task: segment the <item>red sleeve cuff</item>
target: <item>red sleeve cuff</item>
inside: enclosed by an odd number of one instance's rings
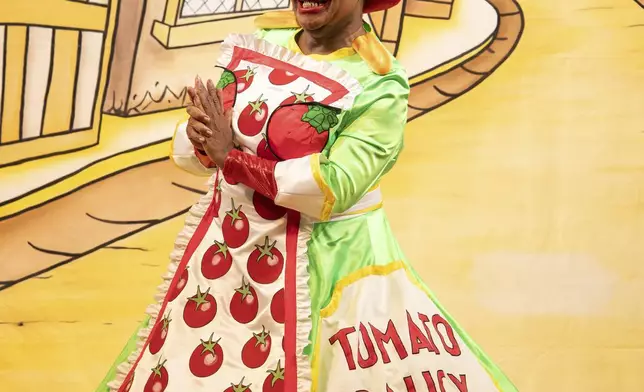
[[[246,153],[234,149],[228,153],[224,163],[223,175],[227,182],[232,184],[241,183],[257,191],[272,200],[274,200],[277,194],[277,186],[274,175],[274,172],[277,162]]]
[[[209,168],[215,168],[216,164],[210,159],[204,151],[200,151],[195,147],[194,151],[197,158],[204,167]]]

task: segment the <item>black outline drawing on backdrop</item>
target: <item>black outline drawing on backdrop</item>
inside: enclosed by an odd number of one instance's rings
[[[28,59],[30,42],[30,38],[31,28],[27,26],[25,33],[25,44],[23,58],[22,82],[21,91],[21,103],[19,113],[18,125],[19,129],[19,133],[18,140],[23,140],[24,130],[23,128],[24,124],[24,110],[26,94],[25,95],[27,81]]]
[[[7,39],[9,30],[7,25],[0,25],[0,28],[4,29],[4,39],[2,47],[2,58],[3,60],[2,65],[2,69],[0,73],[0,79],[1,77],[3,82],[2,84],[2,88],[0,92],[0,144],[2,144],[1,140],[2,136],[2,123],[4,102],[5,96],[5,92],[6,88],[5,87],[6,71],[7,63],[6,59],[7,51]]]
[[[511,54],[518,45],[524,28],[525,22],[522,10],[516,0],[485,0],[496,9],[498,22],[493,41],[471,58],[447,70],[425,80],[412,85],[412,95],[414,90],[421,86],[425,89],[431,88],[445,98],[436,102],[431,102],[426,106],[408,106],[420,112],[409,117],[409,122],[430,111],[437,108],[470,91],[484,80],[498,68]],[[7,281],[0,287],[0,291],[31,278],[36,278],[40,275],[85,256],[99,249],[107,247],[116,242],[131,236],[155,225],[180,216],[190,209],[186,208],[179,212],[157,220],[153,220],[148,224],[110,240],[98,246],[43,269],[12,281]],[[479,78],[468,87],[459,92],[450,92],[432,83],[441,77],[461,69]],[[164,161],[169,158],[165,157],[137,164],[99,178],[40,204],[8,216],[0,218],[0,221],[13,217],[57,200],[88,186],[134,168]],[[470,68],[467,64],[477,59],[483,52],[498,53],[491,46],[497,41],[503,42],[513,40],[510,48],[492,59],[491,64],[486,64],[486,70],[482,71]],[[507,17],[519,16],[519,27],[515,35],[511,37],[503,37],[497,36],[503,23],[508,23]],[[504,13],[500,11],[499,4],[504,5],[510,4],[514,5],[516,11]],[[203,191],[178,184],[172,182],[172,185],[203,195]],[[51,186],[53,184],[48,184],[32,192]],[[162,143],[170,139],[165,139],[150,144]],[[60,181],[76,173],[73,173],[57,181]],[[114,155],[119,155],[132,150],[128,150]],[[53,250],[44,250],[50,252],[58,252]],[[93,162],[90,166],[99,162]],[[135,149],[146,147],[142,146]],[[111,158],[107,157],[102,160]]]
[[[107,60],[107,76],[111,68],[114,44],[113,38],[109,58],[104,58],[105,46],[112,8],[118,15],[120,1],[110,1],[109,5],[96,4],[79,1],[78,2],[88,6],[98,6],[106,9],[105,24],[103,30],[89,29],[82,29],[60,26],[52,26],[37,24],[13,23],[5,24],[5,42],[3,50],[5,60],[6,60],[6,47],[8,26],[23,26],[27,28],[27,39],[29,29],[38,27],[52,29],[52,50],[50,54],[50,66],[45,99],[42,110],[42,122],[40,135],[32,138],[21,138],[13,142],[0,143],[3,147],[9,145],[47,137],[53,137],[86,131],[94,129],[95,121],[94,115],[99,93],[104,64]],[[54,64],[55,46],[55,35],[58,30],[75,31],[78,35],[77,62],[74,77],[74,84],[72,98],[72,108],[69,129],[66,131],[43,135],[44,124]],[[82,32],[89,32],[100,33],[102,37],[100,50],[101,58],[98,65],[97,82],[95,88],[92,110],[89,127],[73,129],[74,115],[74,109],[76,98],[76,84],[79,76]],[[99,145],[102,121],[102,110],[99,110],[98,116],[96,141],[88,145],[26,158],[0,165],[0,169],[21,164],[35,160],[81,151]],[[20,133],[22,137],[22,112],[24,108],[24,93],[22,97],[20,120]],[[104,84],[105,87],[100,109],[102,109],[107,90],[107,77]],[[4,103],[4,94],[5,90],[4,85],[2,90],[3,98],[0,107],[0,119]],[[116,18],[112,34],[114,35],[118,26],[118,18]],[[26,72],[23,72],[23,93],[26,82]],[[1,76],[6,74],[6,61],[3,62],[3,71]],[[28,38],[25,49],[25,57],[28,53]],[[0,136],[2,130],[0,121]],[[6,203],[1,201],[0,206]],[[48,186],[56,183],[52,182]]]
[[[643,8],[644,8],[644,0],[635,0],[635,2]]]
[[[417,1],[425,2],[441,4],[445,5],[449,4],[453,5],[450,8],[449,13],[447,17],[430,17],[423,15],[419,15],[411,13],[405,13],[406,16],[415,17],[415,18],[434,19],[448,20],[451,18],[453,10],[453,6],[454,2],[459,1],[461,0],[446,1],[434,0],[419,0]]]
[[[517,0],[485,0],[497,11],[497,27],[493,33],[491,42],[474,56],[428,79],[412,84],[409,100],[409,107],[418,112],[407,117],[409,122],[458,98],[472,90],[485,80],[509,58],[519,44],[525,25],[525,20],[523,12]],[[440,87],[440,78],[448,76],[454,72],[459,72],[459,69],[476,76],[476,80],[468,86],[456,92],[452,92]],[[485,71],[476,70],[467,66],[477,60],[484,51],[496,55],[487,66]],[[500,30],[508,23],[514,23],[507,18],[518,17],[518,28],[514,37],[502,37],[498,36]],[[424,92],[430,86],[438,95],[429,102],[419,105],[414,102],[415,96],[420,94],[420,87]],[[495,51],[492,46],[498,41],[502,42],[512,40],[511,46],[503,53]],[[516,10],[510,12],[502,13],[500,6],[506,6],[511,3]]]
[[[64,252],[34,248],[49,254],[69,255],[69,258],[14,280],[5,282],[3,286],[0,287],[0,292],[17,284],[70,263],[94,252],[98,250],[106,248],[115,243],[159,224],[181,216],[186,213],[187,213],[190,207],[188,207],[168,216],[159,219],[153,223],[147,224],[140,227],[115,238],[109,240],[85,251],[73,254]]]
[[[143,149],[151,146],[168,142],[172,138],[165,138],[160,140],[152,142],[113,154],[92,162],[76,170],[49,183],[43,185],[11,199],[0,201],[0,207],[11,203],[44,189],[48,188],[73,176],[101,162],[108,160],[117,156]],[[162,160],[168,159],[166,156],[161,159],[153,159],[130,166],[91,181],[62,194],[38,204],[29,207],[15,213],[0,217],[0,222],[14,217],[43,206],[73,193],[90,185],[110,177],[114,175],[136,167],[142,166]]]
[[[39,137],[43,137],[44,135],[45,116],[47,104],[48,104],[51,87],[52,80],[53,76],[53,57],[55,49],[55,45],[57,32],[57,29],[52,29],[52,34],[50,52],[50,62],[48,72],[47,85],[46,87],[43,105],[43,113],[41,117],[41,121],[40,128]]]

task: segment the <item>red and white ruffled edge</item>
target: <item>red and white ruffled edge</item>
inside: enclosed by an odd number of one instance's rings
[[[318,61],[299,53],[294,52],[282,46],[276,45],[253,35],[235,34],[229,34],[220,47],[221,54],[217,61],[218,66],[226,68],[233,58],[234,47],[238,47],[245,48],[290,64],[306,70],[318,73],[332,80],[336,81],[348,90],[348,94],[335,102],[328,105],[343,110],[350,109],[353,105],[355,99],[362,91],[362,87],[358,81],[346,71],[328,62]]]
[[[163,275],[163,283],[158,286],[158,290],[154,297],[156,303],[151,305],[146,309],[146,313],[150,316],[148,327],[141,329],[137,335],[138,339],[136,348],[126,360],[117,366],[115,379],[107,384],[111,392],[117,392],[141,354],[149,335],[156,324],[160,311],[172,280],[180,264],[188,244],[202,219],[205,215],[214,196],[215,184],[217,175],[212,175],[208,182],[208,193],[200,198],[198,202],[189,210],[185,219],[184,227],[175,240],[174,248],[170,255],[170,261],[167,273]]]
[[[308,221],[306,217],[302,215],[300,222],[297,241],[296,264],[296,345],[297,383],[297,391],[311,391],[312,379],[311,358],[304,354],[305,347],[314,342],[310,342],[310,333],[312,329],[311,308],[311,300],[309,280],[310,280],[308,250],[308,243],[311,238],[313,223]]]

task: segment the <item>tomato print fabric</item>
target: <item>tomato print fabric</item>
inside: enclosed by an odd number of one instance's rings
[[[223,43],[218,64],[225,106],[232,108],[236,146],[244,152],[277,161],[274,175],[279,191],[274,201],[242,184],[229,184],[218,169],[200,165],[185,134],[185,124],[179,125],[172,145],[175,164],[197,175],[209,176],[209,191],[191,209],[171,255],[170,269],[159,289],[158,303],[148,307],[148,318],[134,336],[98,391],[139,392],[242,392],[513,391],[517,389],[448,314],[404,259],[383,212],[379,181],[392,167],[402,147],[409,87],[404,71],[396,61],[390,75],[375,75],[355,52],[320,60],[300,54],[294,40],[296,30],[262,30],[255,36],[232,35]]]

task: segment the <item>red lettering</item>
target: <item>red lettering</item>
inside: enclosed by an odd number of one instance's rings
[[[458,388],[459,392],[468,392],[467,382],[466,379],[466,375],[463,374],[459,375],[460,380],[455,377],[454,375],[450,374],[447,375],[457,388]]]
[[[429,392],[437,392],[435,384],[433,379],[429,371],[423,371],[422,374]]]
[[[455,356],[461,356],[461,350],[455,338],[453,329],[450,325],[444,318],[437,314],[432,316],[432,323],[440,338],[444,348],[450,355]],[[447,345],[444,337],[438,327],[439,325],[443,325],[446,331],[451,344],[451,347]]]
[[[429,326],[426,324],[430,322],[430,318],[426,315],[421,313],[417,313],[419,318],[423,324],[430,347],[427,349],[431,352],[433,352],[437,355],[441,354],[440,353],[438,349],[433,340],[430,330]]]
[[[368,357],[365,360],[360,349],[360,339],[358,342],[358,364],[360,368],[365,369],[371,367],[376,364],[378,358],[374,348],[373,342],[372,342],[367,330],[363,323],[360,323],[359,329],[362,337],[362,341],[366,349]]]
[[[386,392],[394,392],[389,386],[387,383],[386,387],[386,389],[387,387]]]
[[[373,335],[382,357],[383,363],[390,363],[390,358],[384,346],[384,343],[392,342],[398,355],[401,360],[407,357],[408,355],[399,335],[392,320],[389,320],[385,333],[382,332],[369,323]]]
[[[445,373],[443,370],[439,370],[437,373],[438,385],[439,383],[440,391],[442,392],[446,392],[445,387],[443,381],[445,377]]]
[[[407,376],[403,378],[407,392],[416,392],[416,390],[414,382],[411,376]]]
[[[349,370],[355,370],[356,368],[355,362],[353,358],[352,350],[347,336],[356,331],[355,327],[347,327],[340,330],[329,339],[330,346],[334,344],[338,341],[343,351]]]
[[[435,347],[422,332],[418,326],[414,322],[408,310],[407,312],[407,318],[409,333],[411,344],[411,350],[412,354],[418,354],[421,349],[426,349],[430,352],[434,351],[435,353],[437,350]]]

